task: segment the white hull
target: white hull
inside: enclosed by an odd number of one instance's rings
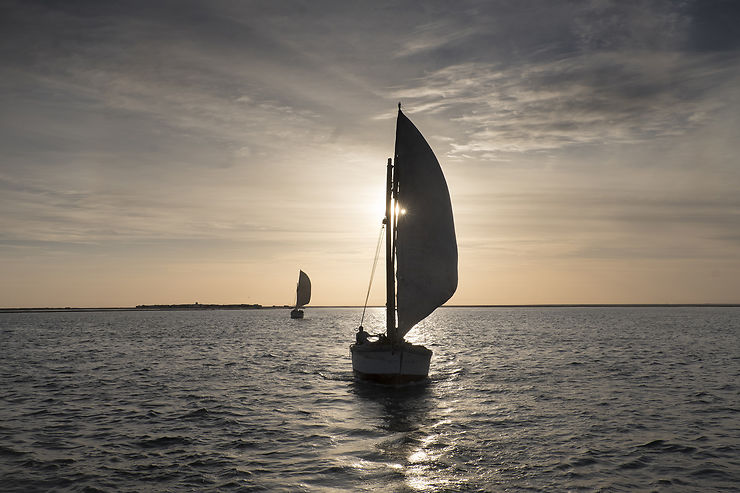
[[[350,346],[354,375],[360,379],[392,384],[398,384],[426,379],[428,375],[432,351],[422,346],[405,343],[395,346],[369,342],[361,345],[355,344]]]

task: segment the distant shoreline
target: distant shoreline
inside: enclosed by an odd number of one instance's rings
[[[246,310],[279,309],[289,309],[293,306],[285,305],[277,305],[265,306],[257,304],[180,304],[138,305],[134,307],[74,307],[0,308],[0,313],[34,313],[57,312],[98,312],[121,311],[193,311],[216,310]],[[732,303],[681,303],[673,304],[648,303],[644,304],[551,304],[467,305],[446,305],[440,308],[579,308],[662,307],[740,307],[740,304]],[[321,306],[310,306],[306,308],[362,308],[362,305],[323,305]],[[373,305],[369,308],[385,308],[381,305]]]

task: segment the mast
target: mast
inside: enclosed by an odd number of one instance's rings
[[[398,123],[397,123],[393,162],[389,157],[387,168],[386,213],[386,269],[387,291],[387,337],[394,344],[398,342],[398,327],[396,321],[396,289],[395,282],[396,274],[395,270],[397,229],[398,218],[396,208],[398,204]],[[401,115],[401,103],[398,102],[398,114]]]
[[[384,222],[386,226],[386,299],[387,323],[386,334],[389,339],[394,340],[396,331],[395,308],[395,258],[393,248],[394,225],[393,216],[393,193],[394,187],[392,159],[389,158],[387,164],[386,207]]]

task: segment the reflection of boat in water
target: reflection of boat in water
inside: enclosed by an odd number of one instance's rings
[[[294,308],[290,313],[292,319],[302,319],[304,316],[304,312],[301,308],[310,302],[311,294],[311,285],[309,277],[301,270],[299,273],[299,277],[296,292],[296,303]]]
[[[361,381],[356,381],[351,384],[350,391],[366,404],[374,404],[366,407],[373,418],[373,423],[377,426],[388,431],[405,433],[422,431],[438,420],[439,416],[438,400],[434,398],[434,393],[428,384],[428,379],[413,385],[404,386],[378,385],[369,385]]]
[[[350,346],[354,374],[359,378],[394,384],[420,380],[428,376],[432,351],[423,346],[409,343],[404,340],[405,334],[453,295],[457,287],[457,247],[451,203],[446,182],[440,166],[432,150],[420,132],[402,112],[400,105],[397,118],[394,160],[388,159],[387,169],[385,226],[386,266],[386,331],[373,342],[368,341],[368,335],[361,326],[355,343]]]

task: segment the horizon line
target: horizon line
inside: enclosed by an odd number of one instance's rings
[[[231,304],[188,303],[183,304],[162,304],[110,307],[0,307],[0,313],[39,312],[84,312],[107,311],[165,311],[240,310],[267,309],[288,309],[294,307],[290,305]],[[444,305],[438,308],[556,308],[621,307],[740,307],[740,303],[538,303],[534,304],[466,304]],[[309,305],[302,308],[324,309],[329,308],[363,308],[363,305]],[[367,308],[385,308],[385,305],[368,305]]]

